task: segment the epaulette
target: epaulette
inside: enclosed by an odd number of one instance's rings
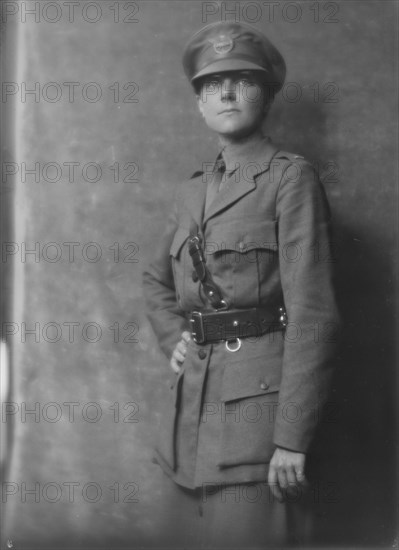
[[[278,151],[275,156],[275,157],[280,158],[286,158],[289,160],[295,161],[298,160],[305,160],[305,158],[301,155],[296,154],[285,151]]]

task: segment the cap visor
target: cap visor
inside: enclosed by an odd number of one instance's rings
[[[234,59],[229,58],[225,59],[222,59],[216,62],[210,64],[196,74],[194,76],[190,81],[192,82],[198,78],[211,74],[222,72],[232,71],[251,70],[262,71],[268,73],[269,71],[259,65],[246,60],[238,59]]]

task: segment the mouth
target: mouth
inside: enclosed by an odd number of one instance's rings
[[[240,112],[239,109],[233,108],[227,108],[229,109],[225,109],[218,113],[219,115],[224,114],[229,114],[236,113]]]

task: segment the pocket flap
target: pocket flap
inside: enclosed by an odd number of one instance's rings
[[[222,387],[222,393],[221,400],[225,402],[278,391],[280,386],[281,376],[281,358],[276,358],[272,361],[265,356],[253,358],[244,358],[240,361],[226,364],[224,369]]]
[[[276,222],[272,220],[261,220],[257,222],[253,220],[249,224],[247,220],[241,224],[237,220],[232,224],[225,224],[213,227],[211,234],[207,240],[207,254],[213,254],[227,250],[232,250],[240,253],[244,253],[254,249],[267,249],[277,251],[277,233]]]
[[[174,236],[170,250],[170,254],[174,257],[178,256],[183,245],[188,238],[189,236],[189,231],[188,229],[181,226],[179,226]]]

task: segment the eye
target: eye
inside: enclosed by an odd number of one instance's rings
[[[248,76],[244,76],[240,78],[239,79],[237,82],[238,84],[246,86],[256,86],[257,84],[256,80]]]
[[[236,83],[241,85],[248,86],[255,86],[259,85],[259,83],[256,75],[250,72],[241,72],[237,77]]]
[[[215,88],[217,89],[220,85],[220,81],[216,80],[217,79],[214,79],[210,80],[206,80],[204,83],[205,87],[209,89],[210,88]]]

